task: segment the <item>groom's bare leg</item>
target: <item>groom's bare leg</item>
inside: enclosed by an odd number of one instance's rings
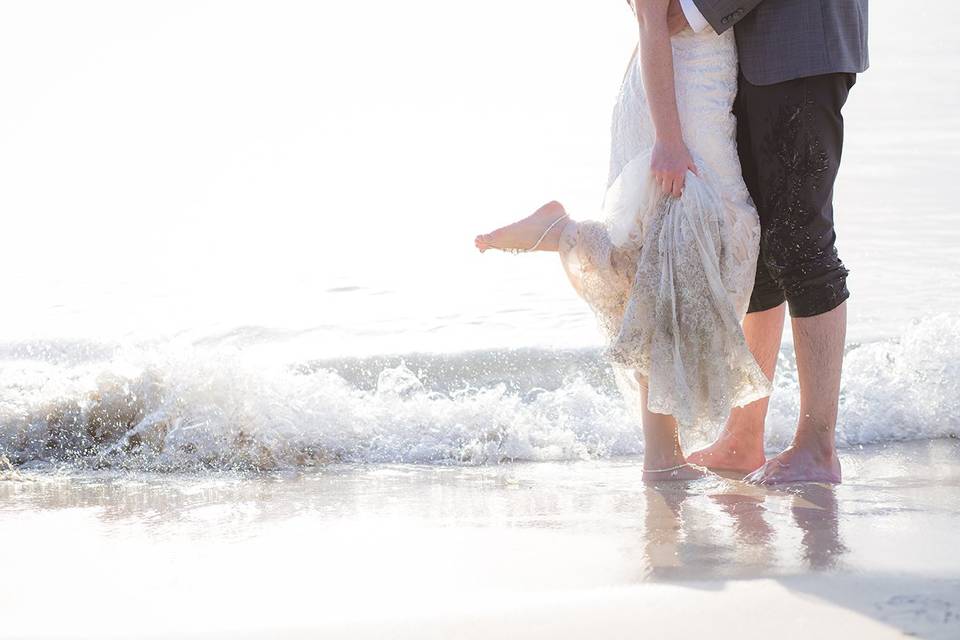
[[[765,463],[764,444],[764,424],[769,404],[769,397],[763,398],[743,407],[734,408],[717,440],[707,447],[691,453],[688,460],[692,463],[704,466],[716,471],[731,471],[746,474],[759,468]],[[785,317],[785,303],[771,309],[747,314],[743,323],[743,329],[749,348],[768,379],[773,380],[780,348]]]
[[[800,414],[797,431],[791,446],[748,477],[748,481],[761,483],[820,482],[840,483],[841,471],[835,447],[835,433],[846,328],[846,302],[829,311],[816,316],[792,318],[800,391]]]
[[[745,181],[758,208],[761,230],[757,276],[751,298],[752,312],[777,307],[786,299],[793,324],[801,394],[801,413],[792,445],[748,477],[750,481],[765,483],[810,481],[839,483],[840,473],[834,442],[846,321],[847,272],[835,245],[833,189],[841,161],[843,141],[842,108],[857,77],[853,74],[833,73],[794,79],[772,85],[757,86],[741,77],[738,92],[738,141]]]

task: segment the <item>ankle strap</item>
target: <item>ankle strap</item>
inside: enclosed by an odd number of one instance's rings
[[[550,224],[544,231],[534,245],[526,251],[533,251],[538,247],[549,232],[555,226],[562,220],[568,217],[568,214],[565,213]]]
[[[662,469],[643,469],[644,472],[651,473],[660,473],[667,472],[676,471],[685,467],[691,466],[690,463],[683,463],[683,464],[668,468]]]

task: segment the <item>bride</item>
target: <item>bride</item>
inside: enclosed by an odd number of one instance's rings
[[[689,28],[671,38],[667,21],[668,0],[640,0],[630,3],[639,25],[639,40],[628,65],[613,112],[609,179],[602,205],[602,220],[573,221],[558,201],[548,202],[528,217],[474,239],[480,252],[491,248],[515,252],[556,251],[572,285],[596,315],[607,340],[606,352],[625,397],[640,407],[645,445],[643,480],[696,479],[709,471],[687,462],[680,444],[679,429],[700,429],[723,421],[734,406],[743,406],[770,394],[771,385],[747,347],[740,325],[747,311],[759,250],[759,219],[743,180],[735,142],[736,124],[732,111],[737,85],[737,60],[733,29],[717,36],[711,28],[696,34]]]

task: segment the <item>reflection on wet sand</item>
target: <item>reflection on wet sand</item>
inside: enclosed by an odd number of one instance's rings
[[[702,577],[708,567],[710,574],[728,577],[765,575],[775,569],[783,556],[802,558],[810,570],[834,569],[846,550],[841,538],[836,488],[829,485],[804,485],[782,489],[757,487],[734,481],[729,481],[710,487],[704,487],[702,482],[679,485],[653,484],[646,487],[645,540],[644,551],[650,579],[689,579]],[[787,541],[793,540],[792,525],[799,531],[799,552],[792,552]],[[781,516],[786,508],[792,515],[792,523]]]
[[[811,569],[834,569],[847,550],[841,538],[836,488],[830,485],[814,485],[804,486],[796,491],[792,507],[793,517],[797,525],[804,533],[801,541],[805,559]]]
[[[65,625],[59,636],[107,637],[102,628],[108,622],[118,638],[139,622],[138,611],[153,611],[158,603],[178,614],[163,620],[154,637],[173,637],[186,630],[197,634],[197,620],[213,630],[284,621],[313,629],[337,616],[353,625],[375,609],[392,621],[494,601],[516,608],[524,598],[555,603],[543,610],[548,622],[564,611],[573,621],[606,618],[592,607],[617,603],[626,625],[640,607],[648,619],[686,602],[718,617],[761,598],[769,621],[802,605],[817,620],[844,612],[915,633],[936,626],[942,638],[955,638],[960,618],[954,618],[960,563],[952,553],[960,518],[960,442],[946,440],[888,445],[845,454],[846,483],[840,486],[754,487],[735,480],[713,478],[682,485],[643,485],[638,479],[639,460],[459,467],[400,465],[328,466],[306,474],[161,474],[27,470],[0,480],[0,549],[4,550],[4,570],[16,579],[0,584],[0,618],[28,635],[55,637],[49,625],[36,626],[52,601]],[[102,611],[103,593],[125,593],[120,618]],[[81,584],[58,576],[83,576]],[[423,637],[418,627],[405,637]]]
[[[532,477],[549,470],[531,465],[497,469],[435,469],[411,467],[356,469],[293,477],[225,475],[219,478],[142,476],[35,477],[0,483],[0,521],[5,510],[38,513],[76,509],[100,522],[105,532],[142,528],[148,535],[186,539],[208,537],[213,530],[222,541],[251,539],[273,526],[291,522],[341,522],[373,517],[407,519],[429,527],[530,528],[579,535],[603,535],[622,547],[628,562],[638,568],[621,581],[693,579],[707,577],[750,577],[835,568],[847,550],[843,542],[836,488],[823,484],[781,489],[760,488],[731,480],[700,481],[687,484],[644,485],[635,482],[632,464],[605,471],[601,482],[591,482],[589,470],[572,465],[556,465],[549,479]]]
[[[827,570],[845,571],[872,568],[888,556],[890,545],[900,544],[897,559],[940,570],[943,564],[923,547],[896,541],[909,540],[919,514],[937,525],[925,534],[951,530],[943,524],[956,521],[960,499],[960,479],[957,475],[958,442],[943,440],[862,450],[849,464],[850,476],[844,486],[808,485],[780,488],[755,487],[736,480],[714,478],[681,485],[643,485],[637,478],[637,460],[499,465],[495,467],[434,467],[410,465],[332,466],[311,473],[273,474],[182,474],[25,472],[0,482],[0,533],[28,538],[31,527],[43,532],[64,522],[100,539],[124,541],[135,531],[138,539],[172,541],[184,544],[214,538],[240,553],[252,543],[281,540],[290,532],[307,532],[321,546],[333,530],[367,531],[371,537],[396,540],[400,529],[411,545],[421,545],[424,561],[435,551],[425,541],[435,536],[454,541],[495,536],[537,548],[544,541],[559,545],[556,553],[579,559],[591,570],[589,581],[570,572],[570,583],[622,585],[644,581],[773,577]],[[512,552],[495,561],[496,580],[510,581],[521,569],[533,583],[546,572],[540,560]],[[82,555],[83,544],[66,539],[61,546],[69,559],[72,546]],[[880,527],[888,532],[881,538],[873,534]]]

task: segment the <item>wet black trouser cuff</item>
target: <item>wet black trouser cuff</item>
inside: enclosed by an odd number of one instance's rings
[[[738,121],[737,144],[745,183],[756,205],[761,225],[760,251],[754,288],[748,313],[772,309],[787,300],[792,317],[808,317],[827,312],[841,304],[850,294],[846,286],[847,271],[836,250],[832,200],[834,184],[840,164],[843,139],[842,107],[856,79],[856,74],[835,73],[797,79],[766,86],[752,85],[741,74],[734,111]]]

